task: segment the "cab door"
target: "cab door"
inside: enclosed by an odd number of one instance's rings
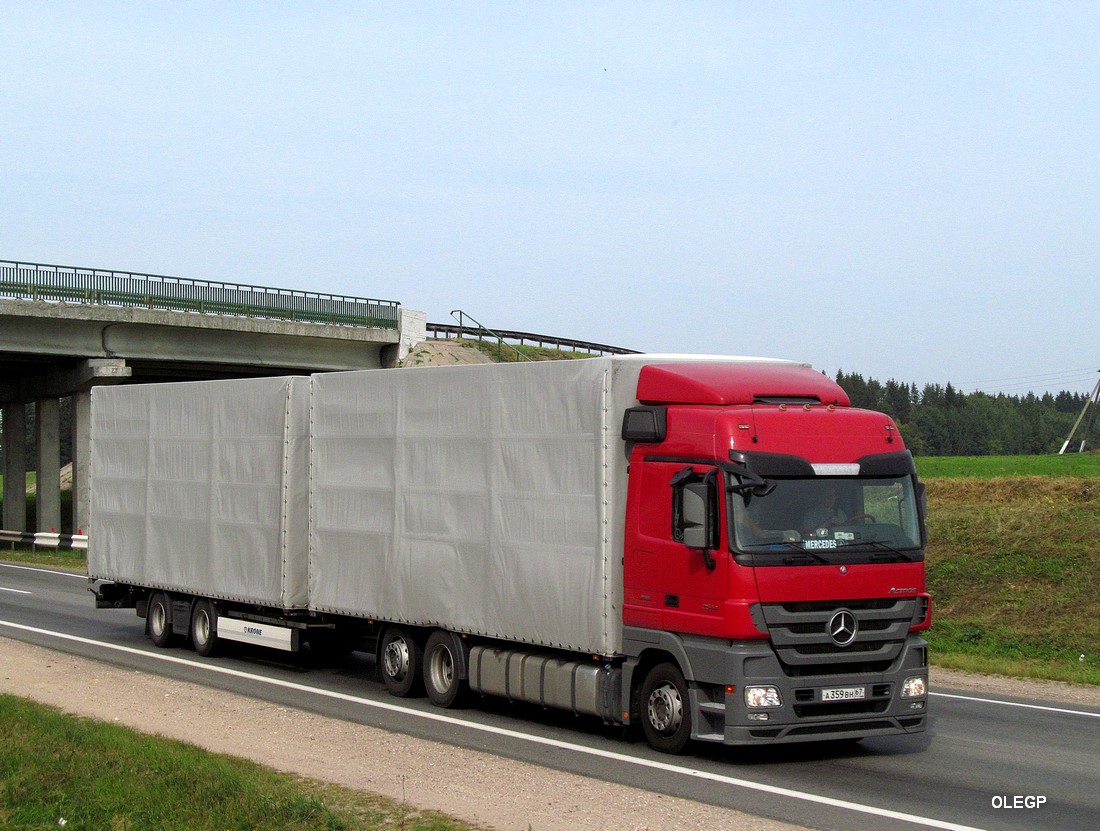
[[[662,461],[646,461],[632,466],[631,478],[638,476],[635,508],[636,534],[632,542],[624,572],[625,592],[624,622],[630,625],[648,625],[668,631],[718,636],[724,629],[723,611],[727,593],[730,566],[723,533],[720,477],[713,466]]]

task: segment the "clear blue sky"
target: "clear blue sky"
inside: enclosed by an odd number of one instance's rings
[[[1092,390],[1100,364],[1100,6],[1092,2],[719,2],[47,3],[6,0],[0,7],[0,258],[245,282],[397,300],[443,323],[459,307],[491,327],[548,333],[654,351],[775,355],[879,378],[995,391]]]

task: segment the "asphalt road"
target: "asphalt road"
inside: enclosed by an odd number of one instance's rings
[[[920,736],[866,740],[857,746],[807,745],[746,750],[699,745],[691,756],[663,756],[595,720],[489,699],[476,709],[443,711],[423,701],[396,699],[386,694],[370,659],[358,655],[338,666],[315,666],[282,654],[243,648],[216,660],[203,659],[185,648],[157,650],[143,637],[143,622],[130,610],[96,610],[83,577],[0,564],[0,635],[129,668],[222,689],[336,717],[815,828],[878,831],[921,828],[1092,831],[1100,826],[1100,709],[936,689],[930,706],[931,730]]]

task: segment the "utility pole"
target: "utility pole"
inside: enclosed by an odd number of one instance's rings
[[[1100,380],[1098,380],[1073,426],[1058,455],[1064,454],[1090,406],[1094,407],[1093,412],[1083,432],[1080,446],[1078,452],[1084,452],[1085,444],[1091,428],[1096,419],[1097,411],[1100,407]]]

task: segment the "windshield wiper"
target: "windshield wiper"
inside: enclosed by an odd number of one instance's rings
[[[877,559],[884,558],[887,554],[891,560],[895,558],[908,562],[915,562],[914,557],[880,540],[860,540],[862,541],[846,542],[838,548],[851,548],[861,546],[872,546],[880,549],[883,553],[877,555]]]
[[[784,556],[783,561],[785,565],[790,565],[803,564],[806,562],[816,562],[822,564],[831,564],[830,560],[814,552],[797,548],[797,554]]]
[[[831,564],[830,560],[811,550],[803,548],[797,543],[784,540],[757,544],[752,547],[756,549],[764,548],[773,549],[780,546],[784,546],[792,551],[795,555],[784,555],[783,560],[785,565],[793,565],[798,564],[799,558],[823,564]],[[745,552],[754,555],[769,553],[764,551],[755,550]]]
[[[720,463],[719,467],[737,479],[736,483],[732,482],[726,487],[728,491],[741,493],[747,497],[749,491],[753,495],[761,497],[767,496],[775,490],[776,482],[764,478],[744,466]]]

